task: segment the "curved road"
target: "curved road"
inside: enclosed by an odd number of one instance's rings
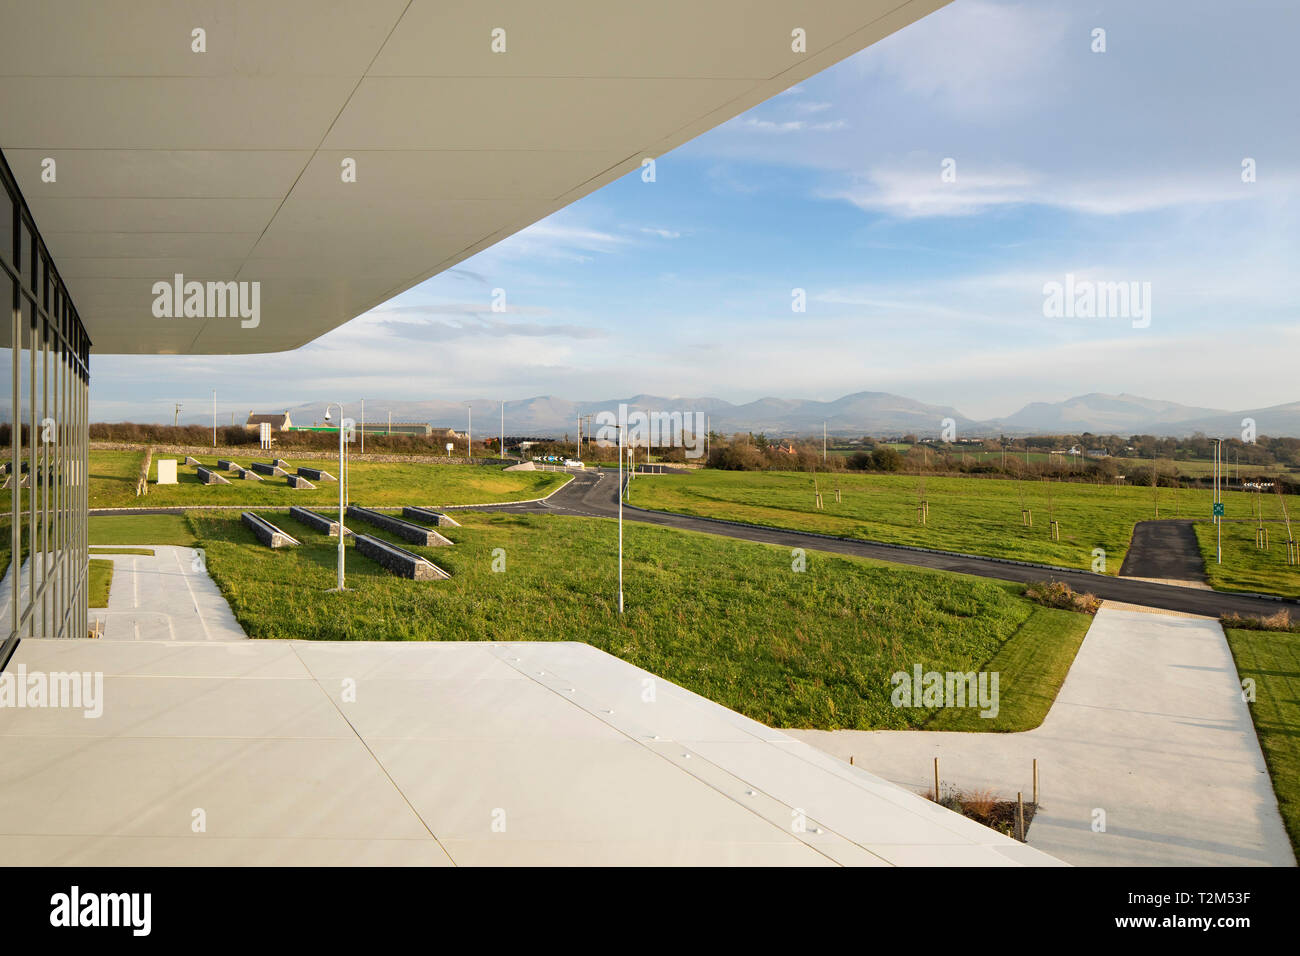
[[[1101,598],[1132,604],[1217,617],[1229,613],[1258,616],[1274,615],[1280,608],[1300,606],[1300,601],[1280,600],[1155,583],[1078,571],[1057,569],[947,552],[926,551],[862,540],[825,537],[814,534],[722,522],[690,516],[648,511],[624,504],[623,519],[671,528],[694,531],[791,548],[797,547],[874,559],[886,562],[1027,583],[1035,581],[1063,581],[1077,591],[1093,593]],[[575,475],[574,479],[545,501],[519,504],[473,506],[470,510],[526,512],[609,518],[618,516],[617,472],[592,469]]]

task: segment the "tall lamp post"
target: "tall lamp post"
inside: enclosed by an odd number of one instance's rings
[[[1215,443],[1214,468],[1213,475],[1214,479],[1213,508],[1214,514],[1213,519],[1216,526],[1216,563],[1221,563],[1221,523],[1222,519],[1219,513],[1221,509],[1220,476],[1221,472],[1221,462],[1222,438],[1209,439]]]
[[[618,611],[621,616],[624,611],[623,576],[623,466],[624,446],[624,428],[621,424],[617,426],[619,433],[619,481],[618,498],[619,502],[618,513],[618,543],[619,547],[618,562],[618,577],[619,581],[618,594]]]
[[[337,590],[342,593],[345,589],[344,510],[344,472],[345,460],[343,403],[329,403],[326,409],[324,419],[327,424],[331,419],[329,409],[337,404],[339,412],[339,509],[338,548],[337,555]]]

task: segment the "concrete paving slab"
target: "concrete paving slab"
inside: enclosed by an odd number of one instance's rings
[[[1022,734],[828,731],[790,730],[789,736],[812,744],[841,761],[849,759],[916,793],[932,788],[932,758],[939,756],[942,782],[964,789],[989,788],[1012,800],[1018,790],[1031,798],[1033,758],[1039,761],[1042,805],[1029,830],[1029,845],[1077,865],[1295,865],[1225,636],[1216,620],[1103,608],[1096,617],[1051,710],[1041,727]],[[1105,832],[1093,830],[1098,810],[1105,813]],[[893,860],[913,859],[910,852]]]

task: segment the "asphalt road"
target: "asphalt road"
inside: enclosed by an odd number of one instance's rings
[[[1128,577],[1140,577],[1199,582],[1205,582],[1205,569],[1192,521],[1177,520],[1139,521],[1135,526],[1132,540],[1119,574]]]
[[[1284,601],[1154,583],[1086,572],[1045,568],[947,552],[925,551],[874,542],[823,537],[813,534],[718,522],[691,516],[647,511],[624,505],[623,516],[625,520],[706,533],[760,543],[864,557],[892,563],[1027,583],[1035,581],[1063,581],[1077,591],[1092,593],[1104,599],[1157,608],[1213,616],[1230,613],[1258,616],[1274,615],[1281,607],[1300,607],[1300,601]],[[577,474],[573,481],[545,501],[527,504],[482,506],[474,510],[509,511],[609,518],[618,516],[617,472],[593,470]],[[636,486],[633,482],[631,495],[635,501]]]

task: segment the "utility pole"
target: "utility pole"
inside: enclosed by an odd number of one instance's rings
[[[178,426],[178,420],[179,412],[183,407],[182,403],[178,402],[174,406],[174,427]]]

